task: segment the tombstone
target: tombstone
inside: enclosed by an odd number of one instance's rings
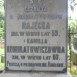
[[[67,39],[67,0],[6,0],[6,43],[5,48],[6,46],[5,66],[5,71],[9,71],[13,72],[17,71],[17,72],[21,71],[22,72],[26,71],[29,72],[61,72],[66,73],[67,71],[67,43],[66,45]]]
[[[67,23],[67,1],[63,0],[6,0],[6,62],[5,67],[6,71],[11,71],[15,70],[20,71],[47,71],[62,72],[66,72],[67,70],[67,68],[66,63],[67,63],[66,59],[67,55],[66,56],[67,50],[66,52],[67,47],[66,43]]]

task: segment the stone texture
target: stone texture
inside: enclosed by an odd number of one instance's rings
[[[72,77],[71,74],[67,73],[54,73],[48,72],[50,73],[46,72],[45,73],[43,72],[33,72],[29,73],[27,72],[21,73],[23,72],[16,72],[18,73],[14,72],[16,73],[10,72],[8,73],[4,73],[0,74],[0,77]]]

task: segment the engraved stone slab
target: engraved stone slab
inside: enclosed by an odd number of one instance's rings
[[[67,68],[66,70],[67,65],[66,67],[67,46],[66,41],[67,25],[67,0],[6,0],[6,62],[5,67],[6,71],[12,70],[13,71],[47,71],[62,72],[66,72]]]

